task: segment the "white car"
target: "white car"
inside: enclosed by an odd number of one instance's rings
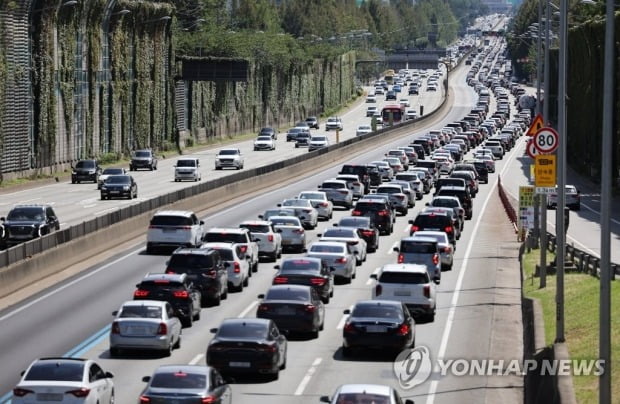
[[[174,178],[175,182],[186,180],[197,181],[201,180],[200,166],[198,158],[179,158],[174,166],[175,170]]]
[[[378,109],[376,106],[368,106],[366,112],[366,117],[372,117]]]
[[[132,300],[123,303],[119,310],[115,312],[115,318],[110,329],[109,342],[110,356],[118,356],[121,350],[151,350],[163,352],[165,356],[169,356],[174,348],[180,347],[182,325],[180,319],[175,315],[174,310],[169,302],[156,300]]]
[[[215,169],[220,170],[223,168],[230,167],[238,169],[242,169],[244,165],[244,158],[239,148],[225,148],[219,150],[215,158]]]
[[[349,244],[354,252],[356,259],[356,265],[360,265],[367,259],[367,243],[364,239],[360,237],[356,228],[348,227],[336,227],[332,228],[328,228],[321,234],[317,234],[319,241],[334,242],[343,242]]]
[[[312,135],[310,138],[308,148],[309,151],[312,151],[327,147],[329,146],[329,140],[327,136],[325,135]]]
[[[366,98],[366,103],[376,103],[377,101],[377,99],[375,95],[373,94],[369,94]]]
[[[335,404],[350,403],[405,404],[414,404],[413,400],[407,399],[402,399],[397,391],[393,388],[387,385],[365,384],[346,384],[339,387],[331,398],[327,396],[320,396],[320,402]]]
[[[285,199],[282,203],[277,205],[278,207],[289,208],[294,209],[296,215],[301,221],[305,228],[309,229],[313,229],[317,226],[318,222],[318,212],[313,206],[310,200],[300,199]]]
[[[274,139],[270,136],[260,136],[255,139],[253,147],[254,151],[265,150],[275,150],[276,148],[276,143]]]
[[[234,290],[238,292],[242,291],[244,287],[249,285],[249,280],[251,273],[250,262],[245,258],[240,258],[245,254],[241,251],[243,246],[235,243],[217,242],[210,243],[204,243],[201,248],[210,248],[218,251],[223,262],[227,270],[229,287],[229,290]]]
[[[341,174],[336,177],[337,180],[342,180],[346,182],[348,187],[352,190],[354,198],[361,198],[366,192],[364,185],[359,179],[359,176],[355,174]]]
[[[415,110],[409,109],[410,110],[406,110],[405,117],[406,120],[412,120],[417,119],[417,113]]]
[[[376,280],[373,288],[371,287],[373,300],[395,300],[404,303],[408,308],[411,314],[417,318],[424,317],[430,321],[434,321],[436,309],[436,284],[432,281],[425,265],[421,264],[385,264],[377,273],[370,276]]]
[[[204,221],[198,219],[195,213],[190,211],[170,210],[164,210],[155,213],[150,222],[147,233],[146,253],[151,254],[157,249],[161,248],[192,247],[198,247],[201,245],[204,232]]]
[[[91,359],[68,358],[43,358],[34,360],[28,368],[24,371],[21,379],[13,391],[11,402],[15,404],[25,404],[45,402],[64,403],[107,404],[114,404],[114,388],[113,375],[103,370],[99,364]]]
[[[327,131],[332,130],[337,130],[341,131],[343,130],[343,126],[341,118],[335,117],[329,117],[326,122],[325,126],[325,130]]]
[[[410,107],[410,103],[409,99],[405,98],[401,98],[399,101],[399,103],[402,107],[403,106],[407,108]]]
[[[266,256],[274,261],[281,257],[282,251],[282,240],[281,231],[277,231],[273,226],[272,222],[267,220],[248,220],[239,224],[239,228],[244,228],[249,230],[253,240],[257,243],[259,256]]]
[[[98,189],[101,189],[101,187],[107,178],[111,175],[124,175],[128,174],[127,170],[124,168],[105,168],[102,173],[97,177]]]
[[[270,219],[275,229],[281,234],[282,240],[282,245],[283,249],[294,250],[299,253],[303,252],[306,246],[306,232],[299,218],[295,216],[272,216]]]
[[[360,136],[372,133],[372,127],[369,125],[359,125],[356,130],[356,136]]]
[[[333,214],[333,203],[327,198],[327,194],[322,191],[303,191],[298,195],[298,199],[306,199],[311,201],[312,205],[318,212],[318,217],[327,220],[331,219]]]

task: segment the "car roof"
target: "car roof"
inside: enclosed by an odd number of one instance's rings
[[[202,248],[180,247],[178,248],[172,252],[172,255],[182,255],[180,254],[187,255],[191,254],[194,255],[205,255],[211,253],[212,250]]]
[[[322,241],[321,240],[313,242],[311,246],[318,245],[341,246],[346,248],[346,242],[328,241]]]
[[[447,233],[440,231],[423,230],[419,231],[416,231],[413,237],[416,238],[420,238],[434,236],[446,236],[447,238]]]
[[[171,364],[169,365],[161,365],[156,369],[154,370],[153,374],[164,373],[176,373],[176,372],[200,374],[207,376],[213,368],[203,365],[186,365],[182,364],[176,365]]]
[[[379,395],[390,396],[392,389],[390,386],[373,384],[346,384],[340,386],[337,391],[341,394],[348,393],[366,393]]]
[[[240,222],[240,225],[269,225],[273,223],[269,220],[248,220]]]
[[[433,238],[420,236],[415,236],[415,232],[413,236],[411,236],[405,237],[401,239],[401,242],[428,242],[437,243],[437,240]]]
[[[268,291],[275,290],[285,290],[304,291],[308,291],[313,287],[309,285],[287,284],[285,285],[271,285],[268,290]]]
[[[163,211],[159,211],[155,212],[154,216],[179,216],[190,217],[195,213],[191,211],[173,210],[161,210]]]
[[[427,268],[425,264],[387,264],[381,267],[380,272],[390,272],[421,273],[427,273]]]
[[[166,301],[154,300],[128,300],[130,301],[125,301],[121,306],[121,307],[132,306],[158,306],[163,307],[165,306],[167,302]]]
[[[206,233],[230,233],[239,234],[244,233],[248,230],[244,228],[234,227],[214,227],[209,229],[208,229]]]
[[[247,324],[263,325],[266,326],[270,324],[272,320],[268,319],[258,318],[245,317],[243,318],[228,318],[223,320],[221,324],[233,324],[245,326]]]
[[[174,282],[183,282],[186,278],[187,275],[184,273],[180,274],[158,273],[147,273],[141,281],[149,281],[166,280]]]
[[[200,248],[206,249],[210,248],[215,249],[229,249],[233,251],[235,251],[236,250],[232,247],[236,245],[236,243],[218,242],[206,242],[208,243],[203,243]]]

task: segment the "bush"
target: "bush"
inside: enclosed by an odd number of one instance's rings
[[[110,153],[105,153],[100,156],[99,159],[100,164],[106,165],[107,164],[112,164],[120,160],[121,158],[120,154],[115,152],[108,152]]]

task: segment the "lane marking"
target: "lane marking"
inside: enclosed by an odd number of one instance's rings
[[[254,301],[252,301],[238,316],[238,318],[243,318],[258,304],[258,301],[256,300]]]
[[[366,281],[366,285],[370,286],[376,280],[372,278],[369,278],[367,282]],[[377,275],[381,268],[382,267],[377,267],[372,273],[371,275]]]
[[[387,255],[391,255],[394,251],[394,248],[398,246],[399,241],[395,241],[388,250],[387,253]]]
[[[341,319],[337,325],[336,329],[339,330],[343,329],[347,319],[348,319],[349,315],[345,314],[343,314]],[[353,306],[352,304],[349,308],[350,312],[351,310],[352,312]]]
[[[302,395],[305,389],[310,381],[312,377],[315,373],[318,367],[322,361],[322,358],[319,357],[314,360],[311,366],[308,370],[306,374],[298,386],[294,394],[295,395],[297,396]]]
[[[107,338],[111,328],[110,323],[103,328],[66,353],[62,356],[71,357],[81,357],[87,352],[95,346],[102,342],[106,338]]]
[[[201,354],[196,355],[189,363],[189,365],[195,365],[202,360],[202,358],[206,355],[201,353]]]

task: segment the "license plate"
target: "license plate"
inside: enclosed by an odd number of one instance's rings
[[[410,296],[411,294],[410,290],[397,290],[394,292],[394,296]]]
[[[295,313],[295,310],[289,307],[280,307],[282,308],[278,308],[277,313],[279,314],[286,315],[290,315]]]
[[[369,333],[384,333],[387,331],[387,327],[378,325],[371,325],[366,327],[366,331]]]
[[[129,335],[144,335],[146,332],[146,327],[140,326],[129,326],[127,330]]]
[[[438,228],[429,228],[424,230],[433,231],[440,231],[440,229]]]
[[[249,368],[250,366],[250,362],[229,362],[229,366],[232,367],[236,367]]]
[[[109,192],[112,194],[119,194],[120,192],[121,191],[114,190]]]
[[[164,228],[163,231],[165,233],[172,233],[176,232],[176,229],[172,228]]]
[[[37,401],[62,401],[63,399],[63,394],[57,393],[40,393],[36,395],[37,399]]]

